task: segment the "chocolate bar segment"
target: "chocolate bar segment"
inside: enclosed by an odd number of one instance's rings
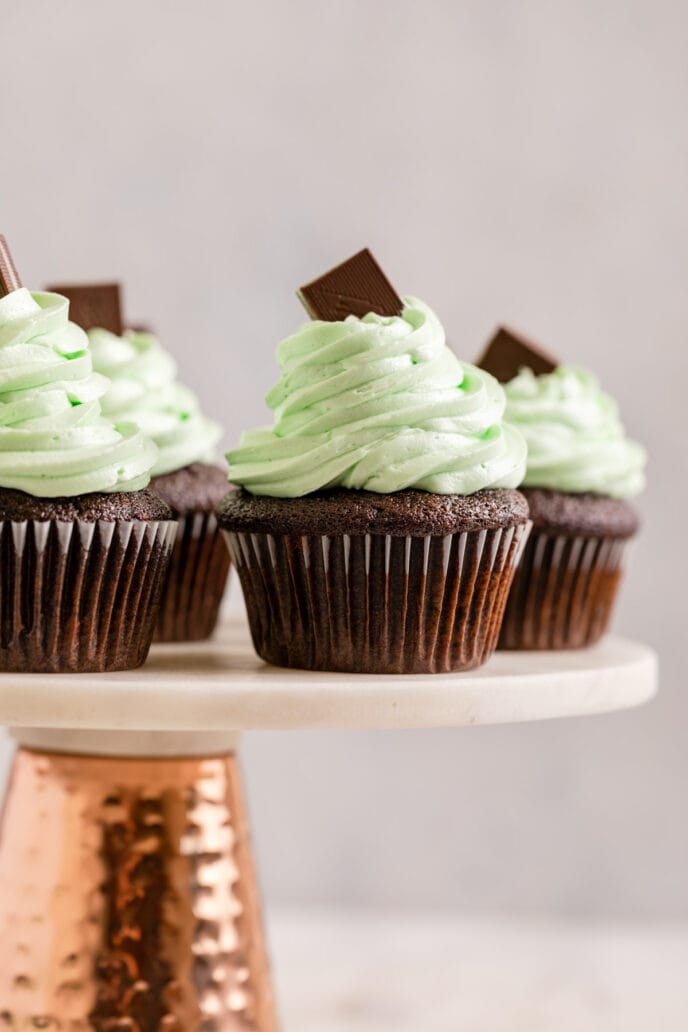
[[[23,285],[15,266],[8,243],[5,237],[0,234],[0,297],[4,297],[16,290],[21,289]]]
[[[556,359],[530,340],[504,327],[499,327],[476,365],[494,376],[500,382],[505,383],[514,378],[523,367],[528,367],[537,375],[550,373],[556,369],[559,363]]]
[[[299,289],[297,293],[311,318],[327,321],[340,321],[351,315],[361,317],[371,312],[384,316],[398,316],[402,313],[403,303],[369,250],[364,249],[317,279]]]
[[[118,283],[105,283],[105,284],[54,286],[49,287],[48,290],[67,297],[70,303],[69,318],[87,331],[94,328],[103,328],[119,336],[123,331],[120,294],[120,287]]]

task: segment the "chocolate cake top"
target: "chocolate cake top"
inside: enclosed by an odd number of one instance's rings
[[[520,489],[529,502],[531,518],[535,528],[548,529],[568,534],[579,534],[588,536],[628,538],[634,535],[639,527],[639,518],[634,508],[626,500],[586,493],[567,493],[545,489],[524,487]]]
[[[483,490],[469,496],[439,495],[409,489],[389,494],[339,489],[314,493],[305,498],[277,498],[253,495],[240,488],[226,495],[219,507],[220,526],[228,530],[257,533],[339,535],[389,534],[393,536],[442,536],[457,532],[501,528],[524,523],[528,517],[528,506],[520,491],[508,489]]]
[[[183,515],[193,511],[213,512],[227,492],[228,487],[226,470],[214,465],[202,463],[193,463],[174,472],[154,477],[150,485],[172,509],[176,514]]]
[[[91,523],[98,520],[111,521],[140,520],[145,521],[164,521],[172,518],[172,512],[157,494],[148,489],[131,492],[95,493],[68,497],[42,498],[12,489],[0,488],[0,520],[23,521],[56,521],[71,522],[78,519]]]

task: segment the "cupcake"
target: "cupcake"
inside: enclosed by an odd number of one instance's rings
[[[628,499],[640,493],[644,485],[645,451],[626,436],[614,400],[602,390],[593,373],[575,366],[559,365],[551,358],[543,365],[543,351],[531,347],[524,339],[502,329],[497,336],[504,354],[511,340],[517,342],[519,370],[502,366],[507,405],[506,418],[520,429],[529,447],[523,491],[528,500],[533,527],[508,599],[498,647],[508,649],[554,649],[584,647],[597,641],[608,627],[622,573],[627,543],[638,530],[638,518]],[[492,369],[489,348],[480,364]]]
[[[150,485],[171,508],[179,527],[161,603],[155,638],[159,641],[189,641],[209,638],[215,627],[229,569],[229,554],[217,526],[216,509],[227,488],[226,471],[212,463],[222,428],[203,414],[195,394],[177,381],[176,363],[152,333],[139,330],[122,331],[119,296],[116,285],[98,285],[61,288],[74,299],[74,317],[88,332],[95,370],[108,377],[112,385],[102,400],[103,413],[112,420],[131,420],[159,447]],[[110,295],[117,290],[116,299],[105,306],[93,302]]]
[[[30,293],[15,274],[4,239],[0,238],[0,554],[3,558],[0,591],[0,667],[1,671],[70,672],[130,669],[141,664],[148,654],[176,528],[167,504],[146,488],[157,453],[154,444],[131,422],[114,423],[104,417],[100,404],[109,382],[94,371],[86,334],[68,319],[68,299],[53,293]]]
[[[307,323],[280,344],[276,352],[282,378],[266,398],[273,415],[273,426],[244,433],[237,448],[229,452],[230,479],[241,488],[229,493],[220,507],[220,518],[242,586],[255,648],[262,658],[276,665],[321,670],[402,674],[472,669],[488,659],[495,646],[517,556],[527,531],[528,505],[516,489],[525,470],[525,443],[520,433],[503,422],[505,393],[493,377],[458,360],[446,346],[443,328],[429,306],[410,296],[394,304],[392,315],[375,312]],[[344,274],[347,288],[338,298],[339,308],[355,294],[359,310],[373,293],[368,283],[359,284],[347,263],[327,276]]]

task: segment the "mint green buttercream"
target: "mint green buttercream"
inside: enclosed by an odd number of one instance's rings
[[[68,320],[68,300],[54,293],[33,293],[22,287],[0,299],[0,486],[17,489],[39,497],[74,496],[94,492],[133,491],[147,486],[157,450],[132,422],[113,423],[102,415],[100,400],[108,388],[108,380],[93,371],[87,336],[78,326]]]
[[[189,389],[176,382],[177,371],[175,362],[152,334],[128,331],[122,338],[102,329],[94,329],[88,333],[95,369],[110,379],[112,385],[102,400],[103,413],[114,421],[125,419],[136,423],[157,445],[160,453],[152,472],[154,476],[177,470],[194,462],[213,461],[215,449],[221,435],[221,428],[202,414],[197,398]]]
[[[470,494],[484,488],[517,487],[525,472],[526,448],[520,432],[502,421],[505,405],[504,390],[491,375],[458,360],[446,345],[443,328],[431,309],[419,300],[407,297],[401,317],[382,317],[372,313],[361,319],[351,316],[340,322],[312,321],[278,345],[277,358],[283,376],[266,400],[274,415],[273,427],[244,432],[237,448],[228,453],[230,479],[253,493],[282,497],[297,497],[332,486],[386,493],[413,488],[441,494]]]
[[[644,488],[645,449],[626,436],[614,400],[602,391],[595,376],[586,370],[563,364],[550,374],[536,376],[526,367],[505,386],[507,398],[507,419],[520,429],[528,443],[528,458],[525,485],[575,493],[589,492],[621,498],[634,496]]]

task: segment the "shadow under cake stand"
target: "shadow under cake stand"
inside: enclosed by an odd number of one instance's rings
[[[154,646],[144,668],[126,673],[66,675],[0,674],[0,720],[18,741],[0,832],[0,1028],[88,1032],[273,1032],[277,1025],[236,751],[239,731],[251,729],[412,728],[451,727],[595,714],[641,705],[656,692],[657,656],[645,645],[610,636],[591,649],[567,652],[502,652],[475,673],[435,675],[347,675],[285,670],[265,665],[254,654],[245,623],[238,618],[225,623],[211,643]]]

